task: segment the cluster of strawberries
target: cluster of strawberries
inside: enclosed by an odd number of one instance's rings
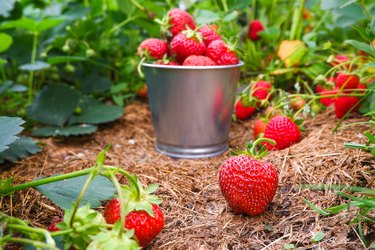
[[[344,55],[337,55],[330,63],[332,67],[339,66],[341,71],[334,76],[327,78],[325,84],[319,84],[316,88],[316,92],[321,96],[328,96],[325,98],[321,98],[320,101],[324,106],[334,105],[335,109],[335,113],[337,118],[342,118],[350,109],[353,113],[358,110],[360,106],[360,97],[355,95],[357,94],[364,93],[367,86],[364,84],[360,83],[360,79],[358,75],[350,72],[348,63],[350,63],[350,59]]]
[[[218,27],[214,24],[209,24],[197,26],[191,15],[185,11],[178,9],[171,9],[161,21],[162,32],[166,40],[155,38],[149,38],[143,41],[139,46],[137,52],[140,57],[152,60],[157,64],[191,66],[203,66],[226,65],[238,64],[239,60],[235,53],[233,48],[223,41],[221,36],[218,32]]]

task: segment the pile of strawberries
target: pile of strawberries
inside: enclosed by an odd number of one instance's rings
[[[320,101],[324,106],[334,105],[335,109],[335,113],[337,118],[342,118],[350,109],[353,113],[358,110],[360,106],[360,98],[357,94],[365,93],[366,85],[361,83],[359,76],[351,72],[347,64],[351,61],[347,56],[343,55],[338,55],[331,61],[331,66],[335,67],[340,66],[340,71],[334,76],[327,78],[325,84],[321,84],[316,86],[316,92],[321,96],[327,96],[327,98],[321,98]]]
[[[191,15],[185,11],[178,9],[171,9],[160,22],[163,35],[166,39],[153,38],[149,38],[145,40],[139,45],[137,53],[140,57],[158,64],[169,65],[196,66],[204,66],[227,65],[238,64],[239,60],[232,46],[223,41],[221,36],[218,32],[218,27],[214,24],[209,24],[197,26]]]

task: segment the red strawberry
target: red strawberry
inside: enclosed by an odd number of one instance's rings
[[[356,75],[341,73],[340,72],[337,76],[336,81],[336,86],[341,89],[341,88],[346,89],[355,89],[357,88],[360,81],[359,77]]]
[[[256,41],[260,39],[260,36],[258,34],[259,32],[264,31],[264,27],[262,23],[258,20],[255,20],[250,23],[248,31],[248,36],[251,40]]]
[[[237,118],[238,119],[243,120],[247,119],[252,115],[253,115],[255,111],[255,107],[251,105],[247,107],[243,105],[243,104],[240,98],[236,103],[235,106],[235,114]]]
[[[235,53],[224,41],[220,40],[213,40],[207,47],[206,52],[206,56],[210,57],[213,60],[219,65],[228,65],[237,64],[239,61]]]
[[[332,61],[330,63],[331,66],[333,67],[337,65],[342,63],[347,62],[350,60],[349,57],[348,57],[345,55],[336,55]],[[350,65],[346,65],[345,68],[348,68],[349,66]]]
[[[193,55],[203,55],[205,52],[206,47],[199,34],[191,30],[187,30],[182,32],[174,37],[171,42],[171,50],[172,54],[176,56],[177,61],[182,63],[188,56]]]
[[[185,66],[213,66],[218,65],[210,58],[205,56],[199,55],[192,55],[188,57],[184,60],[184,61],[182,65]]]
[[[51,232],[56,232],[60,230],[57,226],[57,224],[63,221],[63,220],[64,219],[60,218],[58,219],[53,222],[48,226],[47,230]]]
[[[274,140],[276,143],[276,145],[272,145],[268,142],[264,142],[268,150],[275,149],[279,150],[284,149],[294,144],[299,142],[301,140],[301,136],[300,131],[297,125],[291,120],[285,116],[276,116],[271,119],[267,125],[264,134],[264,138],[268,138]]]
[[[259,161],[247,155],[240,155],[231,157],[225,161],[221,168],[219,175],[219,185],[222,193],[229,206],[234,212],[247,214],[253,216],[262,214],[275,195],[278,183],[278,176],[277,171],[271,163]]]
[[[212,41],[217,40],[221,40],[221,36],[217,33],[218,28],[217,25],[213,24],[209,25],[204,25],[200,28],[198,30],[201,34],[204,42],[207,47]]]
[[[341,96],[335,99],[335,111],[336,117],[340,119],[354,106],[355,106],[351,112],[354,112],[358,110],[360,106],[360,97],[354,96]]]
[[[272,87],[272,86],[269,82],[265,81],[259,81],[253,86],[253,90],[252,96],[258,98],[256,99],[262,100],[266,99],[268,100],[270,99],[269,92]]]
[[[333,95],[337,94],[338,90],[337,86],[336,88],[335,86],[332,90],[325,88],[324,88],[320,85],[318,85],[316,90],[318,94],[322,96],[329,95]],[[323,105],[327,107],[334,103],[335,98],[333,97],[329,97],[325,98],[320,98],[319,100]]]
[[[183,10],[175,8],[175,9],[170,10],[167,15],[167,17],[169,21],[169,31],[173,37],[175,36],[188,27],[193,30],[197,27],[194,20],[190,14]]]
[[[257,119],[255,122],[253,132],[254,130],[254,139],[256,139],[260,137],[263,137],[265,130],[266,126],[266,122],[262,119]]]
[[[164,226],[164,216],[162,211],[158,205],[152,203],[152,209],[154,216],[150,216],[146,211],[133,211],[128,214],[125,219],[125,227],[128,229],[134,229],[134,234],[138,240],[141,247],[145,247],[160,233]],[[120,210],[120,200],[114,197],[106,206],[104,212],[104,217],[107,223],[112,224],[116,223],[120,219],[121,215]]]
[[[160,39],[154,38],[150,38],[148,39],[147,39],[142,42],[141,43],[138,48],[137,54],[142,57],[149,57],[155,59],[162,59],[164,55],[166,55],[168,51],[168,43],[165,41]]]

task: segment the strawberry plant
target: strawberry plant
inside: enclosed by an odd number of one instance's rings
[[[46,229],[31,227],[25,222],[2,213],[0,213],[0,217],[4,222],[1,233],[5,232],[0,242],[0,246],[4,246],[8,241],[50,249],[57,249],[55,244],[63,244],[64,249],[102,249],[115,246],[124,249],[140,249],[139,244],[143,247],[147,246],[158,234],[164,226],[164,215],[158,204],[162,202],[157,196],[150,194],[157,190],[157,185],[152,185],[144,190],[137,177],[118,167],[104,165],[105,157],[109,147],[98,155],[96,163],[93,167],[71,173],[53,176],[36,180],[18,185],[12,186],[12,179],[0,180],[0,195],[5,196],[27,188],[35,188],[49,198],[57,205],[64,209],[64,217],[52,223],[48,227],[49,233]],[[93,209],[101,205],[101,201],[110,199],[117,191],[118,198],[110,200],[103,215]],[[129,186],[120,184],[114,175],[119,173],[126,177],[129,182]],[[102,188],[100,194],[95,190],[98,185]],[[17,237],[15,233],[21,233],[22,237]],[[110,223],[114,225],[105,224]]]
[[[23,158],[41,151],[41,149],[31,138],[23,136],[18,135],[23,129],[22,125],[25,121],[18,117],[10,117],[0,116],[0,164],[7,160],[10,161],[14,161]]]

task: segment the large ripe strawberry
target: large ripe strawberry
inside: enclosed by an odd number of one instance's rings
[[[272,87],[272,85],[267,81],[259,81],[255,83],[252,89],[252,96],[255,97],[260,100],[265,100],[265,99],[269,100],[270,98],[270,97],[269,93]]]
[[[358,110],[360,106],[360,97],[354,96],[338,96],[340,97],[336,98],[334,103],[335,105],[335,111],[336,117],[340,119],[350,110],[352,111],[350,112],[354,112]]]
[[[166,55],[168,51],[168,43],[165,41],[160,39],[154,38],[150,38],[145,40],[139,45],[137,53],[140,57],[143,57],[155,59],[162,59],[164,55]]]
[[[238,64],[239,61],[235,53],[232,48],[223,41],[221,40],[213,40],[207,47],[206,52],[206,56],[210,57],[213,60],[219,65],[229,65]]]
[[[253,20],[249,25],[248,33],[248,37],[253,41],[256,41],[260,39],[260,35],[259,37],[258,33],[264,31],[264,27],[262,23],[258,20]]]
[[[175,8],[175,9],[170,10],[167,14],[168,28],[168,30],[173,37],[175,36],[188,27],[193,30],[197,27],[194,20],[190,14],[183,10]]]
[[[219,35],[217,31],[218,29],[217,25],[213,24],[206,24],[199,28],[198,31],[199,32],[201,33],[203,40],[206,46],[208,46],[212,41],[217,40],[221,40],[221,36]]]
[[[264,134],[264,138],[268,138],[274,140],[277,144],[273,145],[267,142],[263,143],[267,146],[268,151],[269,150],[275,149],[279,150],[284,149],[294,144],[299,142],[301,139],[301,134],[299,129],[297,125],[289,118],[285,116],[276,116],[271,119],[267,125]]]
[[[206,47],[203,41],[202,40],[200,33],[195,32],[191,30],[187,30],[180,33],[173,38],[170,45],[171,45],[171,49],[172,55],[176,56],[177,61],[181,63],[188,57],[192,55],[202,55],[205,53]]]
[[[267,206],[272,200],[276,192],[278,183],[278,173],[274,166],[270,163],[257,160],[251,154],[247,155],[253,150],[249,150],[247,153],[237,156],[233,156],[226,160],[221,167],[219,174],[219,185],[222,193],[230,208],[237,213],[241,213],[253,216],[261,214],[264,212]]]
[[[331,96],[333,97],[321,98],[319,100],[323,105],[327,107],[333,104],[335,100],[335,97],[331,95],[336,95],[338,91],[338,89],[339,88],[335,87],[332,89],[324,88],[323,86],[319,85],[318,85],[316,89],[316,92],[321,96]]]
[[[337,76],[336,79],[336,86],[341,89],[355,89],[357,88],[360,81],[359,77],[357,75],[340,72]]]
[[[182,65],[185,66],[213,66],[217,65],[213,60],[208,57],[200,55],[192,55],[188,57],[184,60],[184,61]]]
[[[235,112],[236,118],[240,120],[244,120],[247,119],[253,115],[256,109],[255,107],[251,105],[251,104],[247,106],[243,104],[242,100],[240,99],[239,98],[235,105]]]
[[[164,226],[164,216],[162,211],[158,205],[152,203],[152,209],[154,217],[150,215],[145,211],[133,211],[128,214],[125,218],[125,227],[128,229],[134,229],[134,233],[139,242],[140,246],[145,247],[160,233]],[[120,210],[120,200],[117,198],[113,198],[115,199],[110,200],[106,206],[104,212],[104,217],[107,223],[112,224],[116,223],[120,218],[121,211]]]

